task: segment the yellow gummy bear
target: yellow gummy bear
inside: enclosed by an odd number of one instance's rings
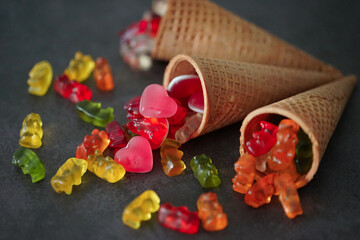
[[[41,138],[43,137],[42,122],[39,114],[31,113],[26,116],[26,117],[23,122],[22,127],[20,131],[20,137],[19,144],[24,147],[31,148],[39,148],[42,144]]]
[[[31,94],[41,96],[45,95],[48,90],[50,85],[51,85],[53,75],[53,71],[51,65],[48,61],[41,61],[37,63],[36,63],[30,71],[29,74],[29,78],[27,82],[29,86],[28,91]]]
[[[87,170],[88,164],[86,160],[75,158],[70,158],[59,168],[56,174],[51,180],[51,184],[54,190],[58,193],[64,192],[69,195],[72,193],[72,186],[75,185],[80,185],[81,183],[81,178]]]
[[[151,219],[151,213],[153,213],[159,210],[160,206],[160,199],[158,195],[152,190],[147,190],[140,195],[136,198],[124,209],[122,217],[122,220],[124,224],[134,229],[138,229],[140,227],[141,221],[145,221]]]
[[[90,75],[94,68],[95,64],[91,56],[89,55],[84,55],[80,52],[79,51],[75,53],[75,58],[70,61],[69,65],[65,70],[64,72],[67,77],[71,80],[75,80],[76,81],[81,82],[87,79]]]
[[[126,172],[126,171],[123,166],[115,162],[112,158],[103,156],[101,151],[97,150],[96,150],[94,154],[89,155],[87,160],[88,162],[88,170],[92,172],[100,178],[101,178],[111,183],[114,183],[118,181],[123,178]]]

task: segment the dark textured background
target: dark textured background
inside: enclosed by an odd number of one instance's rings
[[[150,1],[0,1],[0,82],[0,104],[1,108],[0,129],[1,166],[0,171],[0,239],[7,239],[132,239],[136,238],[151,239],[167,238],[210,239],[221,238],[232,239],[357,239],[360,235],[360,194],[359,127],[360,95],[357,87],[349,101],[313,181],[299,191],[304,214],[293,220],[287,219],[277,198],[267,205],[256,210],[244,204],[242,195],[232,191],[233,164],[238,158],[240,122],[194,140],[180,147],[184,152],[184,160],[188,167],[182,176],[171,178],[165,176],[160,164],[159,150],[154,152],[154,170],[147,174],[127,174],[125,179],[115,184],[108,183],[89,172],[83,176],[83,184],[75,187],[72,195],[56,194],[51,187],[50,180],[60,166],[75,153],[75,148],[94,127],[77,118],[74,104],[58,96],[51,87],[45,97],[33,96],[27,93],[28,72],[36,62],[45,59],[51,62],[55,76],[61,74],[77,49],[94,57],[105,56],[112,66],[116,87],[112,93],[103,93],[97,90],[93,78],[85,82],[94,92],[93,101],[102,101],[103,107],[112,106],[115,110],[115,119],[121,122],[127,121],[122,105],[130,98],[141,94],[144,87],[151,83],[161,83],[166,63],[156,62],[150,72],[134,72],[119,58],[117,32],[141,17],[143,11],[150,8]],[[215,0],[218,4],[251,21],[293,44],[334,65],[346,74],[353,73],[360,77],[359,63],[360,29],[359,0],[295,1],[258,1]],[[210,190],[216,192],[228,216],[229,224],[225,231],[210,233],[201,229],[197,235],[189,236],[158,226],[155,213],[152,220],[143,223],[140,229],[136,231],[123,225],[121,218],[124,207],[135,197],[147,189],[154,189],[160,196],[162,203],[170,202],[176,205],[185,205],[196,211],[196,202],[199,195],[207,190],[202,189],[194,177],[188,164],[191,156],[204,153],[212,157],[223,183],[220,187]],[[32,111],[41,114],[44,125],[43,146],[35,151],[42,160],[46,169],[45,179],[35,184],[17,168],[11,165],[12,154],[18,147],[19,131],[24,117]]]

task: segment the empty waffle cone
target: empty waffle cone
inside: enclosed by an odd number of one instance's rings
[[[259,108],[247,115],[243,122],[240,130],[241,134],[240,141],[240,152],[242,156],[245,152],[244,145],[248,140],[252,138],[252,133],[256,131],[260,130],[259,124],[261,120],[269,121],[278,117],[283,117],[291,119],[297,122],[310,139],[312,143],[313,160],[311,168],[307,174],[303,175],[296,180],[296,186],[301,187],[307,184],[312,179],[318,168],[322,157],[329,141],[341,116],[347,102],[356,83],[356,77],[352,75],[343,78],[339,80],[296,95],[275,103]]]
[[[299,49],[292,46],[253,24],[248,22],[226,10],[206,0],[168,0],[168,10],[161,21],[155,42],[154,50],[152,54],[153,58],[161,60],[169,60],[178,54],[189,54],[187,55],[256,63],[326,72],[339,72],[335,68],[319,60]]]
[[[265,65],[241,62],[236,62],[224,60],[198,57],[193,57],[186,55],[178,55],[171,60],[165,70],[163,82],[163,86],[167,89],[171,80],[180,75],[195,74],[199,76],[203,90],[204,100],[204,114],[200,126],[191,138],[204,134],[242,120],[248,113],[257,108],[274,102],[329,82],[339,78],[342,74],[316,72]]]

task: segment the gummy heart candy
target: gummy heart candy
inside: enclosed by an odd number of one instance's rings
[[[172,97],[180,100],[186,97],[188,97],[197,92],[202,92],[202,88],[201,84],[200,79],[197,75],[181,75],[176,77],[169,83],[168,87],[169,95]]]
[[[199,113],[204,113],[204,101],[203,92],[201,91],[202,92],[197,92],[192,95],[191,96],[188,101],[188,107],[192,110]]]
[[[140,118],[134,119],[126,124],[128,125],[127,126],[130,131],[134,133],[142,136],[145,138],[150,142],[152,149],[156,149],[159,148],[166,137],[168,133],[168,129],[169,129],[167,120],[164,118],[148,118],[142,117],[144,118]]]
[[[114,159],[115,161],[123,166],[127,172],[144,173],[151,172],[153,165],[153,159],[152,150],[148,140],[141,136],[136,136],[131,139],[126,147],[121,149],[116,152]]]
[[[169,97],[166,90],[161,85],[157,84],[151,84],[145,88],[142,94],[140,101],[140,114],[148,118],[167,118],[171,117],[176,114],[177,108],[177,104],[173,98]]]

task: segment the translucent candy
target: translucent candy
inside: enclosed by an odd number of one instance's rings
[[[102,90],[103,91],[109,91],[113,90],[114,86],[113,78],[111,70],[109,65],[106,59],[102,57],[96,59],[95,63],[94,74],[94,78],[98,89]]]
[[[89,154],[94,154],[96,150],[98,150],[102,153],[108,146],[110,141],[106,132],[107,131],[99,131],[98,129],[94,129],[91,134],[92,135],[86,135],[84,138],[84,142],[79,145],[78,146],[76,150],[76,158],[87,160]]]
[[[176,131],[175,138],[176,140],[182,143],[184,143],[191,139],[191,137],[196,131],[200,126],[201,122],[202,122],[203,114],[199,113],[197,113],[193,115],[189,115],[185,117],[185,124]]]
[[[246,150],[250,155],[251,153],[254,157],[258,157],[265,154],[270,151],[271,148],[275,145],[276,141],[276,135],[278,130],[277,126],[265,121],[261,121],[260,124],[261,130],[252,134],[253,138],[246,142]]]
[[[29,74],[29,78],[27,82],[29,86],[28,92],[31,94],[41,96],[45,95],[51,83],[53,75],[53,71],[51,65],[48,61],[41,61],[37,63],[36,63],[30,71]]]
[[[249,189],[245,196],[245,203],[255,208],[257,208],[265,204],[270,203],[271,199],[271,198],[276,192],[275,185],[274,187],[274,182],[278,175],[274,173],[265,176],[252,185]]]
[[[42,141],[41,140],[43,136],[42,124],[41,118],[39,114],[31,113],[26,116],[26,117],[23,122],[22,127],[20,131],[20,135],[19,144],[24,147],[31,148],[38,148],[42,145]]]
[[[298,142],[296,146],[296,152],[295,161],[297,172],[300,174],[306,174],[311,168],[313,160],[312,144],[311,141],[305,132],[300,128],[300,129],[297,136],[298,138]]]
[[[145,173],[151,171],[153,167],[153,159],[152,150],[150,145],[148,141],[144,137],[136,136],[131,139],[126,147],[121,149],[116,152],[114,159],[115,161],[123,166],[127,172]]]
[[[80,52],[79,51],[75,53],[75,58],[70,61],[69,66],[65,69],[64,74],[67,75],[70,80],[74,80],[80,82],[81,82],[87,79],[90,75],[94,68],[95,64],[93,60],[90,55],[84,55]]]
[[[127,144],[127,139],[121,127],[118,122],[114,121],[112,121],[106,125],[106,131],[108,135],[109,141],[110,139],[109,147],[112,148],[122,148],[126,146]]]
[[[168,86],[168,91],[170,96],[179,100],[189,97],[193,94],[197,92],[202,92],[202,88],[201,84],[200,79],[197,75],[180,75],[171,80]],[[187,101],[185,104],[187,105]]]
[[[54,83],[54,87],[55,91],[63,97],[69,99],[71,102],[76,103],[80,102],[84,100],[91,100],[92,96],[92,92],[91,91],[87,86],[80,83],[76,81],[70,80],[69,79],[65,74],[62,74],[55,79]]]
[[[168,117],[168,121],[170,126],[175,125],[183,125],[185,121],[185,117],[188,111],[185,107],[182,106],[180,102],[176,99],[174,99],[177,104],[177,110],[174,116],[173,116],[169,118]]]
[[[161,162],[164,172],[167,176],[175,176],[179,175],[185,170],[186,166],[184,162],[181,159],[183,155],[183,152],[177,149],[181,146],[181,143],[175,140],[167,139],[162,143],[160,151],[161,158]]]
[[[204,98],[202,90],[201,92],[193,93],[189,99],[188,103],[188,107],[192,110],[199,113],[204,113]]]
[[[245,194],[252,185],[254,180],[255,172],[255,159],[252,155],[248,154],[239,157],[238,161],[234,164],[234,168],[236,172],[236,176],[232,179],[233,185],[233,190],[237,192]]]
[[[151,84],[145,88],[143,92],[140,100],[140,104],[139,109],[142,116],[149,118],[168,118],[174,116],[177,111],[177,104],[173,98],[169,97],[167,92],[164,87],[158,84]]]

